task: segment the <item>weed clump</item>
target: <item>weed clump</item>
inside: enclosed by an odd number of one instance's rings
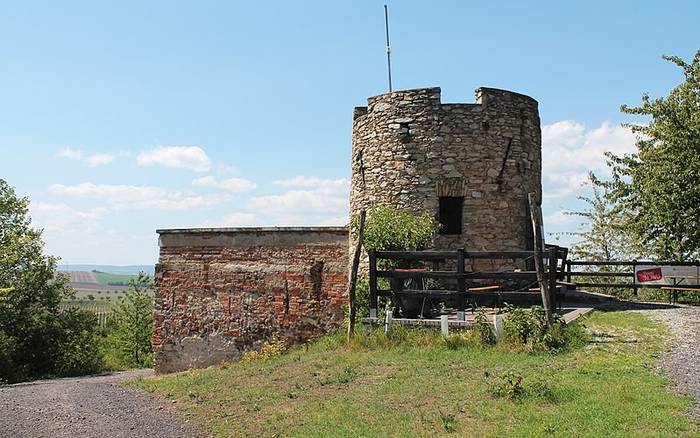
[[[551,402],[556,402],[557,400],[555,393],[551,386],[545,381],[537,378],[526,381],[522,375],[513,371],[509,371],[501,374],[492,375],[486,371],[485,376],[488,380],[488,391],[493,397],[500,398],[505,398],[514,401],[521,401],[527,399],[534,399],[545,400]]]
[[[586,334],[578,324],[567,325],[559,316],[555,316],[551,328],[548,328],[544,309],[539,306],[534,306],[529,309],[516,308],[511,305],[506,305],[504,312],[506,316],[503,323],[505,338],[511,345],[521,346],[528,352],[550,352],[554,353],[578,346],[585,342]]]
[[[259,351],[252,351],[244,354],[241,360],[244,363],[261,360],[265,360],[280,356],[287,350],[287,345],[285,341],[276,339],[263,343]]]
[[[474,324],[470,330],[454,333],[443,336],[443,340],[446,347],[451,350],[457,350],[463,348],[475,348],[486,347],[495,345],[497,341],[492,324],[487,321],[486,315],[483,310],[478,310],[476,314]]]

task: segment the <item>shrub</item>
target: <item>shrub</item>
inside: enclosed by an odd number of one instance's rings
[[[544,309],[539,306],[534,306],[529,309],[516,308],[507,304],[504,311],[507,315],[503,323],[504,332],[506,340],[512,344],[523,346],[527,351],[538,352],[546,351],[555,352],[579,345],[585,340],[585,333],[577,324],[566,325],[560,317],[555,316],[551,328],[548,328]]]
[[[365,250],[402,251],[415,251],[424,249],[431,244],[439,228],[439,224],[430,212],[415,213],[409,210],[396,208],[383,203],[369,212],[365,226],[363,245]],[[382,270],[393,267],[389,260],[380,260]]]
[[[153,360],[153,354],[151,341],[153,326],[153,299],[147,288],[153,283],[151,278],[141,273],[138,278],[130,281],[129,289],[125,292],[123,297],[114,307],[107,329],[107,334],[104,346],[107,363],[113,368],[120,369],[151,367]]]
[[[63,311],[59,322],[61,326],[59,332],[60,338],[59,342],[60,348],[56,351],[55,374],[62,376],[72,376],[96,373],[104,369],[104,364],[99,346],[97,318],[93,312],[76,309],[68,309]]]
[[[483,309],[478,309],[475,316],[475,320],[472,331],[479,345],[494,345],[496,342],[496,336],[492,324],[488,322],[486,315]]]

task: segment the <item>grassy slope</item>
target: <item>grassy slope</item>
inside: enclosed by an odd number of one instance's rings
[[[664,390],[665,379],[654,375],[653,365],[667,333],[664,328],[635,313],[595,313],[584,323],[607,342],[595,342],[583,349],[554,356],[514,353],[498,348],[449,350],[441,346],[376,349],[339,347],[337,338],[330,337],[307,347],[296,348],[281,357],[129,382],[128,385],[145,389],[177,401],[176,405],[194,422],[214,431],[217,436],[242,435],[319,436],[428,436],[453,434],[457,436],[656,436],[700,436],[697,427],[681,414],[691,404],[689,399],[676,397]],[[554,393],[546,397],[528,397],[518,402],[492,396],[489,390],[494,381],[484,373],[496,374],[512,370],[523,376],[526,384],[545,379]]]

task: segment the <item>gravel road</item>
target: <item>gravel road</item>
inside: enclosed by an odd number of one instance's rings
[[[145,437],[194,437],[201,436],[183,422],[172,407],[140,391],[122,388],[114,384],[118,381],[138,376],[150,375],[153,371],[134,371],[101,376],[44,380],[0,387],[0,436],[4,438],[33,438],[37,437],[56,438],[91,437],[107,438],[114,437],[134,438]]]
[[[669,349],[660,359],[659,366],[673,381],[675,390],[693,397],[696,402],[689,412],[690,416],[696,420],[700,421],[700,307],[679,307],[654,310],[642,310],[653,319],[665,323],[674,334],[675,338]]]

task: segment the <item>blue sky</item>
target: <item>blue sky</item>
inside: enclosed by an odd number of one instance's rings
[[[37,226],[43,227],[48,252],[62,257],[65,263],[151,264],[157,259],[156,227],[341,224],[346,218],[352,107],[365,104],[366,97],[386,91],[382,1],[322,2],[193,2],[189,1],[53,2],[23,1],[3,4],[0,14],[0,176],[32,200],[31,213]],[[683,79],[679,70],[659,58],[664,52],[688,58],[700,47],[700,3],[643,1],[591,2],[430,2],[395,1],[390,4],[394,89],[441,86],[445,102],[473,102],[473,90],[480,86],[505,88],[531,95],[540,102],[543,136],[545,210],[547,231],[572,230],[577,224],[560,211],[575,207],[581,179],[589,169],[604,172],[604,151],[631,152],[634,138],[618,125],[631,120],[618,112],[621,103],[637,103],[642,93],[661,96]]]

